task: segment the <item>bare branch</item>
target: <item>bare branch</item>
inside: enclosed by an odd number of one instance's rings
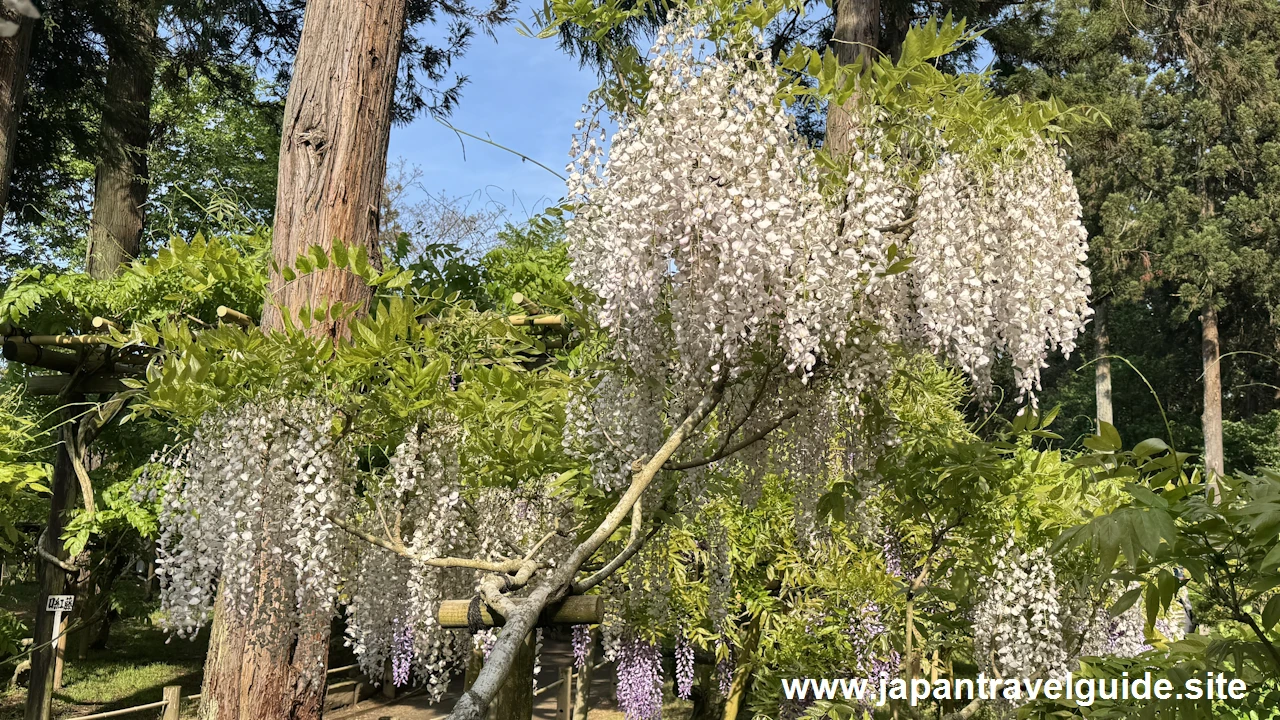
[[[366,542],[388,550],[401,556],[433,567],[450,568],[466,568],[495,573],[518,573],[527,565],[533,564],[535,569],[541,565],[518,559],[498,561],[489,561],[477,559],[448,557],[423,558],[415,554],[403,543],[371,534],[358,528],[332,513],[325,516],[336,525],[350,534]]]
[[[793,408],[783,414],[755,433],[732,446],[721,449],[709,457],[669,465],[667,469],[678,470],[686,470],[711,464],[734,454],[765,438],[789,419],[793,418],[800,413],[800,408]]]

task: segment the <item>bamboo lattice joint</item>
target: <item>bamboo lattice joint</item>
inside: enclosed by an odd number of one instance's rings
[[[508,322],[513,325],[518,326],[562,326],[566,323],[563,315],[513,315],[508,317]]]
[[[234,323],[246,328],[254,326],[253,319],[246,315],[226,306],[219,306],[216,311],[219,319],[228,322]]]

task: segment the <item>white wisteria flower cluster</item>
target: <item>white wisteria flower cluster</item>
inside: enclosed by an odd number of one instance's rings
[[[301,614],[329,614],[337,602],[345,604],[348,642],[368,676],[380,679],[389,660],[401,679],[412,673],[431,697],[439,698],[467,658],[473,641],[466,632],[441,629],[436,617],[441,600],[473,598],[482,570],[433,563],[441,557],[493,562],[530,548],[566,520],[571,506],[549,497],[543,488],[479,488],[466,493],[459,477],[460,428],[448,414],[430,413],[409,429],[384,469],[358,472],[349,443],[335,429],[336,409],[317,399],[263,401],[205,416],[184,451],[164,468],[168,481],[163,491],[158,556],[163,622],[180,636],[191,636],[210,618],[220,587],[228,613],[270,612],[276,621],[291,627]],[[568,539],[556,536],[541,546],[548,555],[564,551]],[[272,578],[265,609],[254,584],[264,575]],[[390,547],[355,538],[352,531],[383,538]]]
[[[327,518],[348,496],[353,476],[350,459],[331,434],[332,414],[318,401],[308,399],[251,404],[205,416],[185,451],[177,459],[163,493],[157,551],[157,570],[162,586],[161,607],[165,624],[180,635],[191,635],[210,618],[220,580],[229,612],[246,612],[253,599],[257,578],[264,572],[276,575],[276,593],[271,599],[275,613],[308,612],[331,604],[336,594],[347,541]]]
[[[1058,598],[1060,593],[1052,563],[1042,547],[1023,553],[1011,536],[997,553],[992,574],[981,581],[978,586],[987,588],[987,594],[975,608],[973,620],[975,655],[980,665],[1002,677],[1051,677],[1065,672],[1067,660]]]
[[[952,148],[939,131],[921,133],[933,146],[905,151],[885,136],[889,110],[867,104],[857,109],[842,188],[833,192],[812,148],[799,136],[780,98],[781,78],[760,47],[712,42],[697,19],[688,13],[662,29],[649,57],[649,92],[642,105],[617,117],[618,132],[607,139],[593,121],[573,143],[568,190],[575,212],[568,224],[572,279],[590,292],[593,315],[612,340],[613,359],[627,368],[602,382],[572,406],[566,441],[596,463],[596,481],[609,488],[618,485],[629,463],[650,447],[666,413],[691,403],[717,380],[737,380],[775,361],[800,382],[834,384],[840,391],[815,399],[837,404],[836,415],[848,415],[868,390],[880,388],[891,369],[890,346],[925,349],[949,357],[985,392],[998,357],[1011,361],[1019,389],[1033,398],[1049,351],[1071,352],[1090,314],[1086,235],[1073,182],[1052,142],[1029,133],[1001,148]]]
[[[1020,390],[1027,395],[1039,389],[1040,370],[1046,366],[1046,348],[1055,347],[1068,355],[1075,349],[1075,340],[1090,314],[1087,231],[1080,222],[1081,209],[1072,178],[1058,153],[1044,141],[1030,141],[1024,146],[1007,149],[1007,159],[989,168],[974,168],[961,155],[947,154],[921,182],[912,241],[912,275],[923,334],[933,351],[946,354],[974,379],[980,390],[990,384],[990,373],[998,352],[1009,354]]]

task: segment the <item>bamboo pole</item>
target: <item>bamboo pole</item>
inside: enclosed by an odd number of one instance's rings
[[[544,610],[539,619],[539,626],[588,624],[597,624],[603,621],[603,604],[602,597],[597,595],[576,595],[566,597],[559,603]],[[440,603],[437,615],[440,626],[444,628],[464,628],[469,626],[468,617],[471,601],[467,600],[447,600]],[[480,615],[484,627],[500,626],[505,623],[505,619],[492,613],[487,607],[482,607]]]
[[[39,346],[25,343],[16,338],[4,340],[2,352],[4,359],[11,361],[64,373],[74,372],[79,364],[79,360],[75,355],[58,351],[45,349]]]
[[[96,329],[103,329],[107,328],[117,330],[122,330],[121,326],[116,322],[106,318],[98,316],[92,317],[92,326]]]
[[[542,315],[538,316],[530,315],[513,315],[508,317],[508,322],[513,325],[518,326],[562,326],[566,323],[563,315]]]
[[[47,335],[9,336],[5,342],[10,342],[40,346],[56,346],[73,347],[103,345],[109,344],[111,340],[107,335],[82,334],[84,335]]]
[[[522,308],[529,316],[534,316],[543,314],[542,308],[535,302],[526,297],[521,293],[518,292],[512,295],[512,302]]]
[[[216,311],[219,319],[228,322],[234,323],[246,328],[254,327],[252,318],[231,308],[224,306],[219,306]]]

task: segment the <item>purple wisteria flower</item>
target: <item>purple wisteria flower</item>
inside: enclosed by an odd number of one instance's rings
[[[573,625],[572,632],[572,642],[575,662],[574,663],[575,667],[579,669],[585,668],[590,648],[591,635],[589,626],[584,624]]]
[[[680,635],[677,639],[675,651],[676,695],[683,700],[691,697],[694,678],[694,651],[692,646],[684,635]]]
[[[621,640],[617,652],[617,696],[618,704],[628,720],[657,720],[661,717],[663,683],[660,647],[636,637],[629,637]]]
[[[719,684],[719,689],[722,696],[728,697],[732,687],[734,665],[732,648],[731,647],[728,656],[718,662],[716,668]],[[717,648],[723,646],[723,641],[717,641]]]
[[[394,686],[401,687],[408,684],[413,654],[413,627],[403,620],[397,619],[393,636],[392,671]]]

